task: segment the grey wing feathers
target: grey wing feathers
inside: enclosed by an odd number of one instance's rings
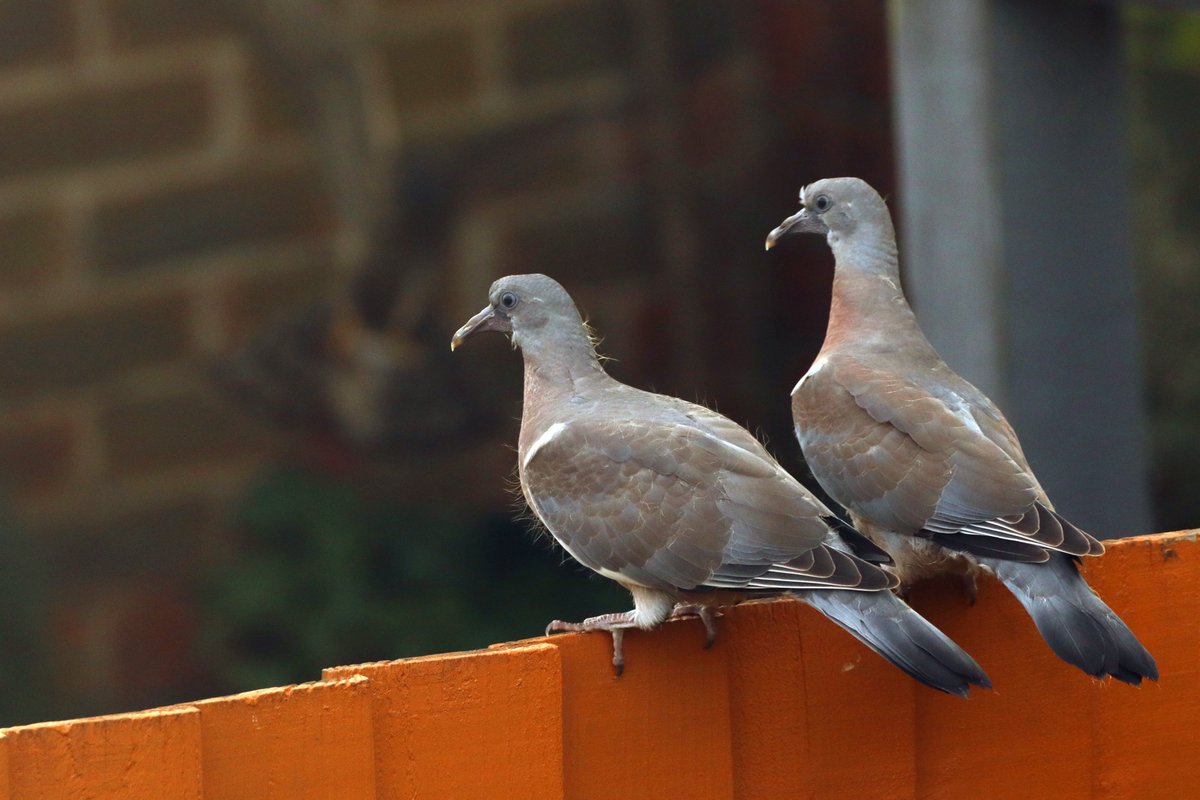
[[[848,590],[873,592],[897,587],[899,582],[893,574],[857,557],[822,544],[805,556],[792,562],[769,565],[766,569],[740,564],[725,564],[702,585],[706,588],[715,588],[754,592],[772,592],[838,588]]]
[[[822,518],[839,536],[855,555],[864,560],[874,564],[894,565],[894,560],[889,553],[837,515],[832,515]]]
[[[617,575],[630,582],[659,589],[699,585],[719,564],[722,541],[719,529],[719,512],[702,498],[712,489],[702,481],[704,470],[686,459],[687,453],[671,455],[645,441],[636,429],[624,442],[602,428],[579,421],[570,424],[536,453],[522,469],[522,485],[531,508],[565,549],[580,563],[603,574]],[[696,533],[684,541],[672,534],[683,525],[689,525]]]
[[[919,382],[843,355],[834,357],[815,379],[805,380],[792,400],[799,439],[819,479],[830,493],[863,514],[897,530],[923,534],[948,547],[980,555],[1034,562],[1046,561],[1050,550],[1081,556],[1102,553],[1102,544],[1054,512],[1024,459],[1012,429],[986,397],[943,366],[928,382]]]
[[[1103,545],[1093,537],[1077,528],[1067,520],[1038,501],[1025,514],[1016,514],[980,522],[938,518],[929,521],[922,529],[936,540],[952,548],[987,556],[1006,557],[1001,553],[1009,553],[1008,558],[1020,561],[1045,562],[1051,550],[1075,556],[1099,555],[1103,553]]]
[[[523,486],[532,509],[569,552],[586,566],[614,578],[655,588],[692,590],[704,587],[774,591],[821,586],[869,589],[887,587],[892,577],[875,566],[824,545],[831,532],[822,517],[830,512],[763,453],[720,438],[690,420],[664,419],[576,419],[563,426],[559,434],[539,448],[522,468]]]

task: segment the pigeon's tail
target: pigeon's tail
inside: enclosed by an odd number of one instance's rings
[[[1158,679],[1158,671],[1153,657],[1141,644],[1128,627],[1095,593],[1080,574],[1073,558],[1059,553],[1051,553],[1050,561],[1043,563],[1026,563],[980,558],[981,563],[994,571],[998,578],[1021,603],[1032,618],[1042,636],[1056,655],[1090,675],[1100,678],[1110,675],[1119,680],[1138,686],[1143,678]]]
[[[990,679],[967,653],[890,591],[862,592],[847,590],[818,590],[804,593],[803,599],[827,617],[849,632],[865,645],[920,682],[937,690],[966,697],[971,684],[991,688]]]

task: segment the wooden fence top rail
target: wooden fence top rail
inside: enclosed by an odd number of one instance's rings
[[[136,713],[28,725],[0,730],[0,800],[59,798],[310,800],[396,798],[738,798],[1041,798],[1171,798],[1193,796],[1200,781],[1193,729],[1200,705],[1200,530],[1111,541],[1105,557],[1087,561],[1088,580],[1157,657],[1162,680],[1138,688],[1089,679],[1051,654],[1020,607],[997,583],[983,582],[974,608],[950,585],[919,586],[912,604],[977,658],[996,684],[993,691],[976,690],[966,701],[919,686],[801,603],[787,600],[746,604],[725,612],[715,647],[702,651],[703,631],[696,621],[671,622],[658,631],[627,636],[627,673],[614,677],[606,635],[571,634],[496,645],[489,649],[327,669],[319,682],[262,690]]]

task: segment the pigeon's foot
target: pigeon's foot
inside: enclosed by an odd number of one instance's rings
[[[721,616],[720,611],[710,606],[699,604],[681,604],[675,606],[668,619],[676,619],[690,617],[698,617],[704,625],[706,632],[706,641],[703,649],[708,649],[712,647],[716,640],[717,631],[716,626],[716,619]]]
[[[627,612],[606,614],[588,618],[580,622],[551,621],[546,627],[546,635],[558,632],[606,631],[611,634],[613,645],[613,664],[616,676],[620,677],[623,673],[624,668],[623,645],[623,634],[626,629],[635,627],[635,611],[631,610]]]

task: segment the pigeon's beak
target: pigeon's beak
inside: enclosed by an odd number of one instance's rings
[[[490,305],[472,317],[461,327],[456,331],[451,340],[450,346],[452,351],[456,350],[466,339],[475,333],[482,331],[490,331],[507,332],[512,330],[511,322],[508,318],[497,315],[494,308]]]
[[[769,233],[765,243],[765,249],[770,251],[778,241],[786,235],[794,233],[813,233],[824,234],[828,232],[828,228],[820,218],[809,213],[808,209],[802,208],[799,212],[785,219],[782,223]]]

